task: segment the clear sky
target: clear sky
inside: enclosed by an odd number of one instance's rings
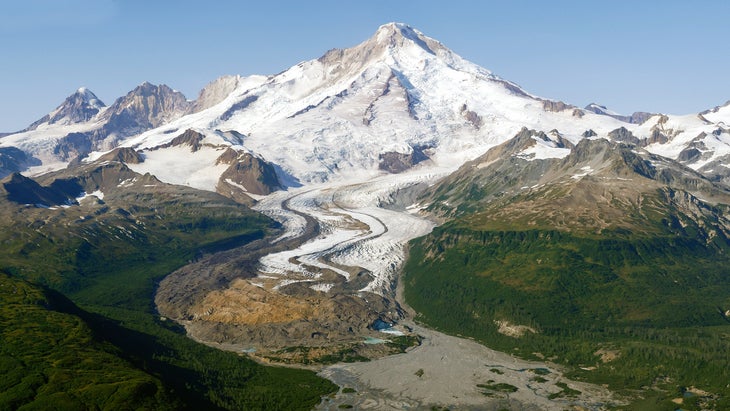
[[[223,74],[275,74],[299,62],[319,57],[328,49],[350,47],[370,37],[381,24],[392,21],[404,22],[441,42],[462,56],[521,86],[531,93],[581,106],[595,101],[621,113],[645,111],[679,114],[698,112],[730,101],[730,2],[725,0],[601,1],[520,1],[338,0],[334,1],[114,0],[0,0],[0,131],[20,130],[55,108],[79,87],[86,86],[108,105],[144,81],[167,84],[193,100],[204,85]]]

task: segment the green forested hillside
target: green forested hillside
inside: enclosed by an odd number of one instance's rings
[[[183,405],[165,389],[160,379],[141,370],[121,358],[119,350],[114,346],[99,339],[85,321],[74,313],[79,311],[72,303],[60,295],[0,273],[0,368],[3,372],[0,376],[0,410],[89,409],[119,410],[146,409],[177,409]]]
[[[633,401],[627,409],[730,409],[730,249],[729,192],[726,186],[717,185],[680,164],[643,152],[635,147],[600,139],[580,141],[564,159],[529,160],[516,155],[535,133],[523,130],[515,139],[497,147],[428,190],[424,196],[431,211],[449,220],[429,235],[413,241],[405,271],[405,298],[424,322],[450,333],[473,337],[494,348],[532,358],[548,359],[569,366],[573,378],[604,384],[627,395]]]
[[[615,235],[605,232],[600,237],[575,235],[553,230],[498,231],[470,229],[454,223],[436,229],[431,235],[414,241],[406,269],[405,299],[420,315],[421,320],[449,333],[472,336],[492,347],[530,357],[548,358],[573,367],[573,377],[606,384],[617,390],[638,390],[658,384],[670,399],[683,387],[695,386],[717,394],[717,407],[730,405],[723,397],[730,394],[726,385],[730,377],[730,324],[725,314],[730,308],[730,246],[709,245],[695,239],[677,236],[632,238],[622,232]],[[520,338],[500,334],[498,321],[529,327]],[[672,406],[665,402],[659,409]]]
[[[176,268],[204,253],[230,248],[263,237],[272,226],[270,220],[242,206],[214,194],[180,187],[158,187],[154,194],[139,188],[118,193],[103,200],[86,199],[76,206],[44,208],[3,202],[0,212],[0,271],[5,272],[4,282],[30,296],[17,302],[17,294],[3,292],[0,306],[3,316],[1,374],[5,375],[0,397],[0,409],[48,409],[48,400],[61,409],[309,409],[337,387],[310,371],[260,366],[244,356],[211,348],[190,340],[180,326],[156,314],[153,301],[156,282]],[[57,301],[64,301],[62,312],[45,302],[48,292],[23,280],[56,290]]]

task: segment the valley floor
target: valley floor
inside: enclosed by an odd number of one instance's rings
[[[257,209],[280,222],[285,228],[284,234],[273,241],[272,252],[260,258],[256,267],[257,274],[234,280],[221,295],[238,304],[200,308],[211,316],[225,308],[232,312],[248,298],[260,298],[266,304],[261,312],[243,314],[231,320],[231,333],[245,325],[247,330],[262,326],[254,324],[252,318],[260,319],[262,311],[283,316],[293,315],[281,307],[288,301],[276,300],[271,295],[282,293],[311,303],[313,290],[325,294],[345,292],[366,301],[364,309],[374,311],[369,299],[377,295],[392,303],[400,299],[397,330],[410,330],[423,337],[422,344],[404,354],[381,357],[385,351],[363,350],[378,353],[369,362],[339,363],[322,369],[320,375],[343,387],[338,394],[324,399],[320,409],[334,409],[351,405],[363,409],[429,409],[433,406],[482,409],[560,410],[575,404],[590,409],[601,409],[609,403],[615,403],[611,393],[601,387],[567,380],[554,365],[520,360],[508,354],[498,352],[466,339],[451,336],[413,324],[396,289],[399,272],[406,258],[405,247],[408,240],[429,233],[434,224],[415,213],[419,205],[413,203],[415,187],[433,180],[437,175],[414,173],[402,175],[388,175],[364,182],[322,186],[276,193],[261,199]],[[277,351],[265,346],[276,332],[269,332],[247,341],[245,337],[226,338],[217,333],[214,340],[200,331],[201,327],[187,323],[188,331],[194,338],[228,350],[252,352],[257,357],[268,362]],[[355,328],[355,339],[386,340],[394,336],[363,327]],[[306,345],[309,334],[292,339],[297,327],[289,327],[284,333],[290,340],[276,340],[280,347]],[[276,250],[275,244],[306,236],[307,231],[311,238],[293,249]],[[335,323],[328,317],[323,323],[330,327],[329,344],[346,334],[332,329],[349,325]],[[368,283],[358,282],[354,276],[359,272],[367,272]],[[312,238],[311,222],[319,226]],[[348,309],[363,311],[363,306],[352,305]]]
[[[394,355],[367,362],[331,365],[318,374],[329,379],[342,387],[349,387],[355,390],[341,390],[335,397],[326,397],[317,409],[334,410],[349,404],[359,409],[385,410],[424,409],[430,410],[437,405],[452,409],[497,410],[501,409],[520,410],[562,410],[577,406],[593,410],[603,409],[609,404],[616,404],[616,400],[609,391],[599,386],[571,381],[563,378],[560,370],[555,365],[521,360],[510,355],[490,349],[473,341],[448,335],[426,328],[415,326],[414,331],[424,337],[421,345],[404,354]],[[562,384],[575,391],[567,391]]]

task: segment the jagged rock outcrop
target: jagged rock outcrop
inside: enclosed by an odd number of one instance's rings
[[[158,86],[145,82],[131,91],[125,96],[118,99],[101,114],[99,119],[103,126],[88,132],[83,133],[86,137],[71,135],[64,137],[59,143],[58,153],[62,154],[66,153],[62,159],[68,160],[73,158],[72,153],[82,157],[94,150],[104,151],[115,148],[120,140],[126,137],[140,133],[159,126],[184,115],[191,105],[182,93],[173,90],[164,84]]]
[[[728,107],[730,107],[730,100],[729,100],[722,105],[716,106],[712,109],[706,110],[698,114],[701,116],[712,113],[716,113],[722,109]]]
[[[40,125],[47,124],[74,124],[88,121],[98,114],[106,105],[92,92],[83,86],[70,96],[58,107],[53,111],[30,125],[26,130],[36,130]]]
[[[138,164],[144,161],[143,156],[138,152],[132,148],[126,147],[120,147],[109,152],[99,157],[98,161],[102,162],[107,161],[112,161],[119,162],[127,164]]]
[[[622,115],[610,112],[605,106],[600,105],[592,103],[587,105],[584,109],[600,115],[605,115],[627,123],[634,124],[642,124],[651,117],[655,115],[655,114],[647,112],[635,112],[629,116]]]
[[[629,120],[628,122],[632,124],[642,124],[647,120],[656,114],[652,113],[646,112],[634,112],[630,117],[629,115]]]
[[[59,140],[54,148],[53,153],[61,160],[66,161],[85,156],[94,149],[94,143],[88,133],[70,133]]]
[[[192,104],[189,109],[189,113],[195,113],[211,107],[221,102],[233,92],[240,84],[241,77],[237,75],[230,75],[228,76],[223,76],[207,84],[200,92],[197,99]]]
[[[107,120],[103,130],[100,134],[117,134],[121,136],[126,136],[135,134],[161,125],[183,115],[192,106],[183,94],[170,88],[166,85],[154,85],[148,82],[144,82],[126,95],[116,100],[103,114],[103,119]]]
[[[578,109],[574,105],[567,104],[561,101],[543,100],[543,107],[546,111],[555,112],[561,112],[570,109]]]
[[[228,148],[218,159],[217,164],[230,164],[230,166],[224,171],[219,180],[217,190],[221,194],[229,196],[232,188],[249,193],[257,195],[266,195],[282,187],[281,186],[273,166],[264,160],[249,153],[238,154],[235,150]]]
[[[412,151],[410,153],[388,152],[380,154],[379,159],[379,169],[392,173],[399,173],[409,169],[419,163],[428,159],[428,156],[424,153],[425,147],[416,146],[418,147],[412,147]]]
[[[23,151],[15,147],[0,147],[0,178],[3,178],[12,173],[22,171],[30,166],[36,166],[41,164],[40,160],[34,158]]]
[[[479,129],[483,123],[483,118],[476,113],[475,111],[469,110],[466,104],[463,104],[460,109],[460,112],[464,119],[466,119],[475,129]]]
[[[642,141],[633,135],[629,130],[624,127],[619,128],[609,132],[608,136],[615,141],[627,143],[637,145],[639,145]]]
[[[82,131],[59,135],[53,145],[44,144],[39,150],[48,150],[45,156],[52,155],[56,160],[77,162],[92,151],[104,151],[114,149],[123,138],[140,133],[168,122],[185,114],[191,105],[182,94],[164,85],[158,86],[145,82],[107,107],[89,90],[82,88],[67,98],[65,102],[53,112],[34,123],[26,131],[32,131],[43,125],[57,124],[61,125],[88,122],[100,123],[100,126]]]
[[[677,130],[665,128],[664,126],[668,119],[668,116],[661,116],[656,124],[651,129],[651,133],[648,137],[638,138],[625,127],[621,127],[610,132],[609,132],[608,136],[615,141],[636,145],[640,147],[646,147],[652,144],[664,144],[668,142],[679,133]],[[687,147],[688,149],[692,147]]]
[[[165,144],[156,147],[153,149],[160,149],[179,146],[191,146],[191,152],[195,152],[199,150],[203,145],[203,140],[205,139],[205,135],[190,129],[188,129],[182,134],[176,137],[169,142]]]
[[[139,174],[128,167],[124,162],[116,161],[110,161],[101,158],[91,162],[82,162],[73,167],[35,177],[36,182],[43,186],[52,188],[63,193],[73,200],[84,193],[102,192],[105,199],[115,198],[121,195],[136,197],[140,196],[152,200],[154,196],[147,196],[142,193],[148,191],[157,194],[162,194],[166,185],[150,174]],[[116,153],[116,157],[135,157],[134,150],[127,148],[122,148],[107,154],[110,158],[112,153]]]
[[[2,185],[8,200],[20,204],[28,204],[40,207],[47,207],[70,204],[76,196],[82,192],[81,187],[77,185],[73,186],[68,184],[57,184],[46,187],[41,185],[33,179],[24,176],[18,173],[14,173],[3,181]],[[59,189],[59,186],[63,186],[67,190]]]

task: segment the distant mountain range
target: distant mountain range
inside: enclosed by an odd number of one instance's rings
[[[716,181],[727,181],[730,175],[730,104],[700,113],[678,116],[644,113],[623,116],[595,103],[582,108],[535,96],[516,85],[458,56],[441,43],[404,24],[392,23],[381,26],[373,37],[352,48],[331,50],[316,60],[304,61],[275,76],[225,76],[210,83],[193,102],[165,85],[142,84],[107,107],[90,90],[82,88],[67,98],[60,106],[22,131],[0,139],[0,176],[19,171],[34,174],[61,168],[72,162],[89,161],[116,147],[128,147],[140,152],[146,169],[165,181],[213,190],[262,192],[257,188],[227,184],[219,179],[226,170],[211,151],[222,154],[227,148],[250,155],[276,170],[277,185],[290,186],[337,179],[355,173],[399,172],[420,162],[454,168],[515,135],[522,127],[556,134],[576,145],[582,138],[602,138],[636,144],[650,152],[678,161]],[[203,149],[180,152],[173,142],[189,129],[200,135]],[[537,146],[534,156],[551,155]]]

